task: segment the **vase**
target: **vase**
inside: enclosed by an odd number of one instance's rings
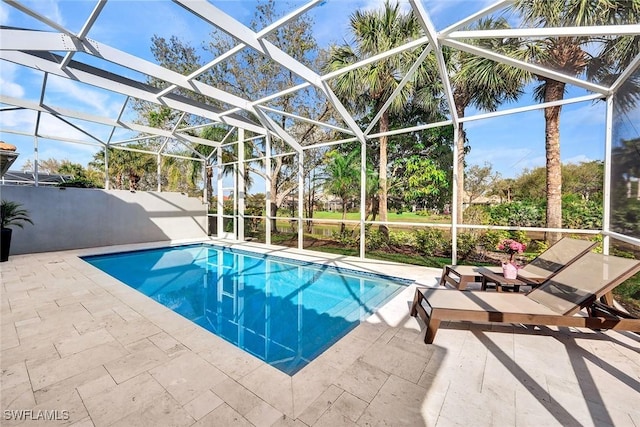
[[[503,263],[502,266],[503,272],[503,276],[507,279],[516,279],[518,274],[518,270],[516,265],[512,263],[508,262],[510,263]]]

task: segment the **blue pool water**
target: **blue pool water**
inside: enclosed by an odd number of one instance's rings
[[[369,274],[360,274],[354,271],[209,245],[189,245],[175,247],[84,257],[84,260],[242,349],[286,373],[292,375],[315,358],[401,290],[410,281]]]

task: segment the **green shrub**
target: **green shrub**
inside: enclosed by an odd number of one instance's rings
[[[532,240],[528,246],[527,248],[527,252],[530,253],[539,254],[543,252],[548,249],[549,245],[548,244],[545,240]]]
[[[495,225],[514,226],[544,226],[545,220],[544,210],[542,206],[536,205],[530,202],[526,202],[516,201],[517,202],[504,203],[497,205],[491,207],[489,211],[490,219],[491,223]]]
[[[567,228],[598,229],[602,229],[602,221],[603,211],[602,202],[596,202],[591,200],[575,199],[576,200],[571,200],[563,204],[562,217],[563,226]]]
[[[473,233],[464,232],[458,234],[457,239],[457,250],[459,258],[466,258],[473,253],[479,240],[477,236]]]
[[[418,250],[426,255],[432,256],[442,251],[445,245],[445,240],[443,230],[433,228],[426,228],[428,229],[419,230],[415,233],[416,245]]]
[[[463,219],[464,223],[469,224],[490,224],[490,220],[489,207],[482,205],[472,205],[463,210]]]
[[[383,233],[378,229],[370,229],[366,231],[365,239],[365,243],[367,251],[376,250],[388,246],[386,239]]]
[[[353,234],[349,231],[345,230],[343,233],[334,231],[332,234],[332,239],[338,243],[343,246],[356,246],[358,243],[358,238],[353,236]]]
[[[391,231],[389,234],[389,244],[393,246],[404,246],[408,245],[412,246],[416,246],[416,238],[414,233],[407,232],[403,231]]]
[[[499,243],[508,238],[509,238],[509,233],[504,230],[488,230],[480,236],[478,243],[484,246],[486,250],[492,251],[496,249]]]

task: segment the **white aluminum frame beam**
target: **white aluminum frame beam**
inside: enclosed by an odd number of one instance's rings
[[[187,134],[175,133],[164,129],[152,127],[131,122],[124,122],[117,119],[115,120],[59,107],[44,105],[24,99],[20,99],[0,94],[0,102],[31,110],[38,112],[45,112],[55,116],[61,116],[114,127],[157,136],[162,136],[172,138],[180,138],[194,143],[213,146],[219,145],[213,141]]]
[[[301,121],[319,126],[324,127],[352,135],[355,134],[349,129],[340,127],[323,122],[315,120],[305,117],[290,113],[285,112],[277,109],[265,106],[260,105],[257,107],[261,110],[270,112]]]
[[[363,137],[362,132],[328,85],[324,84],[318,74],[300,62],[290,56],[267,40],[261,38],[249,28],[206,1],[200,0],[173,0],[178,4],[231,36],[269,58],[318,88],[324,93],[345,122],[359,138]]]
[[[64,70],[60,70],[58,66],[59,62],[48,58],[58,58],[58,55],[48,54],[41,55],[19,51],[10,51],[0,50],[0,58],[12,62],[62,77],[71,79],[113,92],[133,97],[159,105],[164,105],[171,108],[237,127],[241,127],[256,133],[265,133],[263,128],[247,121],[228,116],[222,117],[210,106],[173,94],[158,101],[155,93],[156,89],[149,85],[120,76],[109,73],[94,67],[83,64],[71,62]]]
[[[106,4],[106,0],[99,0],[94,9],[80,31],[76,37],[80,40],[84,41],[86,36],[93,25],[97,19],[102,10]],[[61,68],[65,67],[72,58],[75,52],[71,51],[66,54],[63,60],[60,65]]]
[[[591,26],[571,27],[553,27],[531,28],[520,28],[485,30],[475,30],[455,31],[439,38],[458,39],[477,39],[500,38],[524,38],[573,37],[596,36],[613,36],[636,35],[640,34],[640,26],[636,24],[629,24],[627,25]]]
[[[446,28],[440,32],[440,36],[444,36],[458,29],[476,21],[485,16],[495,11],[506,7],[513,3],[514,0],[501,0],[465,18]]]

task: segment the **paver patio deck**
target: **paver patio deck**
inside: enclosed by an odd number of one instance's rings
[[[78,255],[162,245],[161,243],[14,256],[0,266],[2,282],[1,309],[1,389],[2,425],[149,426],[371,426],[378,425],[401,426],[509,426],[572,425],[599,426],[640,426],[640,337],[632,333],[540,327],[533,330],[520,326],[454,323],[442,326],[433,345],[422,344],[424,325],[408,315],[415,285],[408,286],[402,293],[294,376],[289,376],[251,356],[81,260]],[[436,286],[440,270],[253,244],[234,244],[248,249],[379,272],[413,279],[424,286]],[[60,418],[53,421],[23,419],[39,417]]]

